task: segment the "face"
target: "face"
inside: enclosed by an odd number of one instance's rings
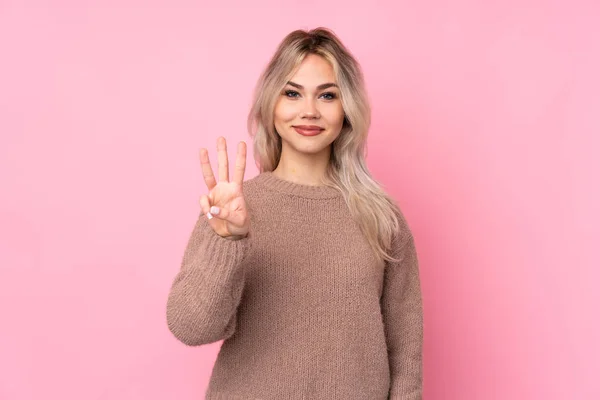
[[[292,153],[319,154],[325,152],[329,153],[331,143],[339,136],[344,120],[344,113],[340,97],[340,93],[331,64],[319,55],[309,54],[305,58],[293,76],[279,95],[274,112],[274,124],[276,130],[282,138],[282,152],[288,156]]]

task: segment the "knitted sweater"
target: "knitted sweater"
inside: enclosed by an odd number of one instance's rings
[[[251,220],[249,235],[241,240],[228,240],[215,233],[202,215],[198,218],[184,253],[181,267],[173,281],[167,301],[167,324],[174,336],[186,345],[197,346],[223,340],[210,380],[205,400],[422,400],[422,361],[423,319],[418,263],[413,236],[405,220],[400,213],[401,228],[393,239],[393,255],[402,262],[378,262],[352,218],[340,192],[332,187],[304,185],[281,179],[270,172],[264,172],[243,183],[243,193]]]

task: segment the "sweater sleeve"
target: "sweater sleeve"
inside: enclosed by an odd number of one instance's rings
[[[243,262],[250,248],[249,236],[239,240],[226,239],[216,233],[209,224],[206,216],[200,216],[197,221],[187,244],[180,269],[173,281],[168,296],[166,311],[168,328],[178,340],[189,346],[197,346],[229,338],[235,332],[237,308],[241,299],[245,278]]]
[[[382,311],[389,357],[391,380],[389,396],[389,400],[422,400],[422,360],[423,338],[423,321],[422,302],[418,261],[413,235],[408,230],[403,239],[395,238],[393,242],[393,257],[401,260],[397,262],[386,262],[386,267],[382,297]]]

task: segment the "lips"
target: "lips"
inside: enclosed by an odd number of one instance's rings
[[[293,128],[300,134],[304,136],[314,136],[320,134],[324,129],[320,127],[316,126],[294,126]]]

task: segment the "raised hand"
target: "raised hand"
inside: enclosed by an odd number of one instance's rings
[[[233,180],[229,180],[228,160],[226,140],[222,136],[217,139],[218,173],[218,183],[215,178],[209,161],[208,152],[205,148],[200,148],[200,157],[203,176],[209,192],[201,196],[200,201],[202,212],[207,216],[209,224],[217,234],[225,238],[234,240],[246,237],[249,230],[250,220],[243,195],[242,188],[246,162],[246,143],[242,141],[238,145]]]

